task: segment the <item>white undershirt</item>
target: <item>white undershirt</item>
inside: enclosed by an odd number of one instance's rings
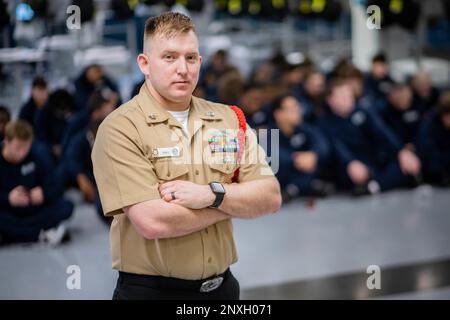
[[[190,108],[187,109],[187,110],[179,112],[172,111],[168,111],[183,127],[186,134],[188,133],[188,117]]]

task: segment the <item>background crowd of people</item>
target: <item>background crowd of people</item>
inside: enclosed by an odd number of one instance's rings
[[[370,71],[364,74],[347,59],[341,59],[330,73],[324,73],[308,58],[297,64],[291,64],[279,53],[255,68],[250,76],[246,77],[229,61],[225,50],[219,50],[203,66],[199,82],[194,94],[199,97],[229,105],[237,105],[243,109],[248,123],[261,134],[273,135],[272,129],[279,129],[278,147],[270,144],[270,136],[266,145],[267,157],[278,156],[279,167],[276,173],[282,188],[285,202],[300,197],[324,197],[336,192],[347,191],[356,196],[373,194],[397,188],[413,188],[425,183],[447,187],[450,182],[450,89],[445,87],[437,88],[433,86],[429,74],[423,71],[412,74],[403,82],[396,82],[390,76],[388,59],[382,52],[373,57]],[[69,88],[61,88],[51,91],[46,79],[39,75],[33,79],[30,99],[20,108],[17,119],[12,119],[10,110],[5,106],[0,107],[0,137],[2,141],[0,160],[0,242],[44,241],[55,245],[67,238],[66,220],[73,214],[74,205],[63,197],[66,190],[75,188],[80,191],[85,201],[94,205],[100,219],[109,225],[110,220],[104,217],[92,170],[91,150],[98,126],[105,117],[122,103],[117,84],[107,76],[100,65],[88,65]],[[140,81],[132,90],[130,97],[136,95],[141,85]]]

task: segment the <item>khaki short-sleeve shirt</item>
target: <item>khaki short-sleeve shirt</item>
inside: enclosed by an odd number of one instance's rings
[[[153,98],[144,84],[138,95],[117,109],[104,120],[98,130],[92,153],[94,173],[105,215],[114,217],[110,231],[113,268],[121,271],[139,274],[158,275],[192,280],[203,279],[221,273],[237,260],[231,219],[219,222],[204,229],[184,236],[173,238],[148,240],[137,232],[122,209],[127,206],[146,201],[160,199],[158,188],[160,183],[175,180],[187,180],[199,184],[207,184],[213,181],[218,181],[225,184],[230,183],[236,169],[240,168],[239,183],[274,176],[265,159],[264,150],[258,145],[256,136],[251,129],[247,130],[246,142],[241,161],[236,160],[239,148],[238,138],[238,120],[233,110],[227,106],[192,97],[188,120],[188,132],[184,131],[182,125]]]

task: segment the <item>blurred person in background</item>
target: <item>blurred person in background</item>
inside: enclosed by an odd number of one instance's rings
[[[33,132],[31,126],[23,120],[9,122],[6,127],[0,157],[0,236],[4,242],[34,242],[38,240],[48,242],[53,245],[59,244],[67,234],[67,229],[63,222],[71,216],[73,209],[73,204],[63,199],[61,195],[62,191],[54,173],[54,168],[48,165],[46,157],[32,148],[33,138]]]
[[[426,113],[436,108],[438,102],[439,96],[439,90],[435,87],[432,84],[430,76],[426,71],[421,70],[412,76],[410,83],[411,87],[413,91],[413,96],[414,104],[420,108],[419,111],[422,113]]]
[[[369,73],[365,76],[365,89],[370,101],[370,104],[377,110],[382,109],[386,103],[386,99],[390,86],[394,83],[389,73],[389,66],[387,56],[383,53],[377,53],[372,59],[371,69]]]
[[[48,101],[49,94],[47,81],[42,76],[37,76],[33,79],[31,91],[31,96],[28,101],[24,104],[20,110],[18,118],[26,121],[31,124],[33,124],[36,111],[42,109]]]
[[[271,106],[267,107],[267,101],[271,100],[265,100],[264,88],[262,85],[252,84],[248,84],[243,91],[238,104],[242,109],[246,117],[247,122],[252,128],[256,130],[266,126],[268,122],[270,114],[270,107]]]
[[[80,75],[75,81],[75,106],[77,110],[82,110],[86,108],[90,97],[94,91],[102,89],[106,87],[115,92],[119,95],[119,98],[117,102],[117,106],[121,104],[121,99],[119,93],[117,85],[104,73],[103,67],[97,64],[93,64],[86,67]]]
[[[302,112],[302,106],[294,96],[290,95],[283,95],[275,100],[272,105],[272,115],[273,121],[270,126],[271,129],[279,129],[279,158],[280,164],[278,172],[276,174],[282,188],[284,200],[287,201],[299,196],[314,196],[323,197],[328,195],[332,190],[331,186],[320,179],[320,175],[323,163],[327,161],[329,151],[329,147],[325,138],[319,130],[313,126],[304,122]],[[270,138],[266,141],[270,142]],[[272,151],[270,147],[267,149]]]
[[[438,103],[437,110],[424,120],[419,131],[417,147],[423,162],[425,178],[428,181],[444,186],[450,186],[450,89],[442,92]]]
[[[236,105],[243,93],[246,85],[246,81],[244,77],[238,69],[234,69],[229,71],[225,74],[220,77],[217,84],[217,101],[221,103],[232,105]]]
[[[391,86],[391,88],[388,94],[388,104],[384,109],[379,112],[383,120],[400,139],[405,146],[413,152],[415,152],[415,147],[417,135],[422,118],[421,110],[414,102],[411,88],[405,84],[399,83]]]
[[[325,90],[326,78],[319,70],[313,70],[305,75],[302,85],[295,88],[293,94],[301,104],[303,108],[303,117],[306,122],[313,123],[316,121],[317,116],[320,112],[321,107],[323,102],[323,97]]]
[[[207,99],[217,100],[218,96],[218,88],[217,88],[219,80],[223,75],[230,71],[234,69],[228,62],[228,54],[226,50],[221,49],[214,53],[211,58],[209,63],[201,70],[199,81],[199,85],[205,89],[205,95]]]
[[[96,90],[91,96],[86,109],[78,111],[70,120],[64,132],[61,143],[62,147],[62,153],[64,153],[71,139],[78,133],[87,129],[91,121],[102,121],[110,113],[115,109],[118,99],[118,95],[113,91],[107,88]]]
[[[109,225],[112,220],[110,217],[105,217],[102,208],[95,180],[93,172],[93,167],[91,157],[92,147],[94,143],[98,128],[103,119],[91,119],[87,127],[83,129],[79,132],[70,140],[63,158],[62,165],[64,168],[65,176],[67,180],[66,183],[76,185],[81,192],[85,201],[89,203],[95,204],[97,214],[102,221]]]
[[[0,140],[3,141],[5,128],[7,123],[11,120],[11,116],[10,112],[8,108],[4,106],[0,106]]]
[[[43,108],[38,110],[34,118],[33,127],[36,138],[37,141],[45,145],[45,147],[55,160],[58,161],[62,152],[62,148],[61,144],[64,133],[75,111],[75,105],[74,96],[65,89],[58,89],[50,94],[48,102]]]
[[[327,135],[332,144],[338,163],[339,182],[342,186],[352,188],[355,196],[389,190],[398,187],[407,186],[411,177],[415,175],[420,168],[420,162],[416,155],[403,145],[399,138],[387,127],[375,112],[359,108],[355,103],[355,98],[351,85],[344,79],[333,79],[328,88],[326,96],[326,106],[319,122],[322,129]]]

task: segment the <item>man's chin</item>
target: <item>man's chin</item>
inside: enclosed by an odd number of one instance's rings
[[[191,91],[183,91],[181,92],[176,92],[171,94],[170,97],[171,102],[180,103],[187,101],[188,101],[191,99],[192,93]]]

